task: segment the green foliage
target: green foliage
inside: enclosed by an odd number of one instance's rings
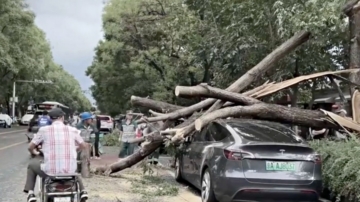
[[[0,78],[1,80],[0,103],[8,103],[12,94],[12,85],[15,80],[50,80],[55,83],[52,85],[48,85],[36,83],[17,83],[17,89],[16,93],[19,98],[19,105],[22,110],[26,110],[28,100],[32,97],[35,102],[48,101],[57,101],[67,105],[72,108],[80,111],[89,109],[92,105],[82,92],[81,88],[77,80],[60,66],[54,63],[51,51],[50,45],[46,39],[44,32],[37,27],[34,22],[35,16],[28,8],[23,0],[1,0],[0,15]]]
[[[103,141],[103,145],[106,146],[120,146],[119,140],[119,136],[120,134],[118,129],[115,129],[113,132],[108,134],[104,135]]]
[[[245,0],[213,0],[209,1],[197,0],[171,0],[111,0],[104,9],[103,20],[104,40],[100,41],[96,49],[96,55],[91,66],[87,69],[87,74],[93,79],[95,84],[91,90],[100,110],[115,114],[122,112],[129,107],[129,99],[131,95],[146,96],[165,101],[180,104],[192,104],[174,96],[173,90],[176,85],[194,85],[205,82],[218,87],[226,87],[259,62],[276,47],[300,30],[306,29],[312,32],[312,39],[277,64],[276,68],[255,81],[253,85],[258,85],[266,80],[281,81],[295,76],[327,70],[334,70],[347,65],[345,58],[347,47],[347,22],[341,17],[341,8],[346,0],[327,1],[323,0],[300,1],[290,0],[261,0],[257,1]],[[309,91],[311,85],[307,83],[299,86],[301,92]],[[300,96],[300,100],[306,100],[309,96]]]
[[[147,174],[149,175],[143,175],[141,179],[132,179],[131,183],[132,185],[132,192],[141,195],[142,201],[146,202],[150,202],[154,201],[155,197],[162,196],[177,196],[179,192],[179,187],[172,183],[174,182],[169,182],[161,177],[162,176],[157,176],[152,173]]]
[[[332,192],[337,194],[337,197],[344,196],[352,198],[360,199],[359,192],[360,194],[360,159],[358,158],[360,154],[360,142],[357,138],[353,138],[347,141],[337,142],[339,141],[330,141],[326,140],[316,141],[310,143],[313,148],[322,155],[323,163],[323,179],[324,187],[329,188]]]

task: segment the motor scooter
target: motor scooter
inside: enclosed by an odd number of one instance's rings
[[[71,174],[48,176],[46,178],[42,178],[38,175],[38,191],[40,199],[40,202],[81,202],[79,184],[78,179],[79,173],[73,173]],[[42,149],[42,145],[40,144],[35,147],[35,151],[32,153],[37,153],[37,155],[32,154],[30,158],[36,158],[36,156],[43,156]],[[32,137],[27,137],[31,140],[38,131],[39,127],[35,127],[37,126],[31,128]]]

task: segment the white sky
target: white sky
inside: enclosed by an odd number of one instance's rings
[[[61,65],[69,72],[74,75],[81,85],[83,90],[87,90],[93,83],[92,80],[85,75],[85,71],[92,61],[94,54],[94,49],[99,41],[102,37],[102,21],[101,17],[104,4],[102,0],[25,0],[29,5],[31,10],[36,14],[36,23],[45,33],[51,45],[55,62]],[[92,100],[91,95],[86,95]]]

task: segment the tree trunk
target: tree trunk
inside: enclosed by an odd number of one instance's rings
[[[175,105],[160,101],[156,101],[151,99],[134,96],[131,96],[131,103],[134,105],[139,106],[143,106],[150,109],[163,113],[173,112],[174,111],[181,109],[185,107]]]
[[[204,84],[199,85],[207,90],[203,94],[204,97],[207,93],[209,97],[215,97],[224,100],[228,99],[236,103],[240,103],[248,106],[227,107],[227,108],[220,109],[202,116],[195,121],[195,129],[200,130],[204,126],[213,120],[218,118],[237,117],[253,117],[253,118],[269,120],[292,124],[302,126],[317,128],[332,128],[334,129],[347,128],[353,131],[360,132],[360,126],[353,121],[324,110],[319,111],[315,110],[309,110],[297,108],[291,108],[280,105],[264,103],[250,97],[220,89],[211,87]],[[180,134],[185,136],[188,133],[181,133],[180,129],[176,136]],[[188,126],[182,130],[189,131]]]
[[[258,119],[268,120],[275,121],[297,125],[301,126],[325,128],[332,128],[339,129],[340,127],[332,122],[330,118],[327,115],[320,111],[314,110],[308,110],[296,108],[292,108],[280,105],[272,104],[261,103],[248,106],[242,106],[230,107],[217,110],[213,112],[207,114],[201,117],[195,121],[195,127],[199,132],[202,128],[215,119],[231,117],[243,117],[241,116],[250,117],[248,116]]]
[[[252,106],[248,107],[239,106],[223,108],[212,113],[206,114],[199,118],[195,122],[195,126],[196,130],[202,130],[200,129],[211,121],[218,118],[235,117],[243,116],[276,121],[279,121],[296,125],[311,127],[339,128],[337,125],[325,120],[331,120],[327,115],[320,111],[308,110],[301,109],[297,108],[290,108],[286,106],[271,104],[264,103],[254,98],[249,97],[244,95],[208,86],[207,84],[200,84],[200,85],[192,87],[199,93],[198,96],[216,98],[220,100],[229,101],[243,105]]]
[[[96,169],[97,172],[104,173],[107,175],[109,175],[113,173],[118,172],[124,169],[129,168],[139,162],[152,153],[158,148],[162,145],[165,139],[165,136],[161,136],[159,132],[152,134],[149,138],[150,134],[146,139],[152,140],[149,142],[144,142],[140,149],[135,153],[108,166],[101,167],[97,168]],[[161,127],[156,129],[159,131],[164,130],[169,127],[172,123],[172,121],[166,121],[165,123],[160,126]]]
[[[271,53],[267,56],[259,63],[236,81],[230,86],[226,90],[235,92],[239,92],[244,89],[249,85],[256,79],[257,79],[267,71],[271,69],[274,65],[277,62],[283,58],[292,51],[302,44],[308,40],[310,36],[310,32],[304,31],[298,33],[278,47]],[[193,105],[173,112],[162,116],[153,117],[148,119],[149,122],[160,121],[171,119],[172,120],[177,119],[181,117],[188,116],[195,112],[208,107],[216,101],[216,99],[207,99],[203,101]],[[208,111],[220,108],[224,103],[219,101],[213,105]]]
[[[347,15],[349,19],[350,41],[350,61],[349,69],[355,69],[360,68],[360,3],[358,0],[356,1],[351,1],[345,6],[344,11],[346,15]],[[350,81],[356,83],[356,84],[360,84],[360,72],[352,72],[354,73],[350,73],[349,78]],[[355,86],[351,85],[350,91],[351,95],[355,92]]]
[[[89,178],[90,176],[90,159],[91,147],[89,143],[80,153],[81,169],[81,176],[84,178]]]
[[[197,93],[193,93],[192,96],[201,97],[208,97],[215,98],[221,100],[228,101],[242,105],[251,105],[255,104],[262,103],[262,102],[254,98],[249,97],[244,94],[241,94],[228,91],[213,87],[210,86],[205,83],[202,83],[197,86],[187,87],[186,88],[188,90]],[[181,88],[185,89],[182,85]]]

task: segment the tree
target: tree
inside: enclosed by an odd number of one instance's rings
[[[149,96],[156,99],[183,105],[192,104],[192,101],[175,98],[172,87],[176,85],[195,85],[205,82],[218,87],[225,87],[235,80],[260,61],[267,53],[298,31],[303,30],[311,30],[313,34],[312,40],[288,57],[277,64],[277,68],[267,74],[263,79],[254,83],[249,88],[256,86],[268,79],[278,81],[319,71],[340,69],[348,63],[345,57],[347,49],[346,22],[339,11],[345,0],[329,1],[321,0],[301,2],[276,0],[266,1],[235,1],[225,0],[199,1],[187,0],[185,5],[182,1],[155,0],[151,1],[138,0],[134,1],[122,0],[112,0],[105,8],[103,18],[104,33],[105,37],[96,48],[96,55],[92,64],[88,69],[87,74],[93,79],[95,84],[92,88],[92,93],[101,109],[116,114],[129,107],[129,99],[132,94],[145,97]],[[289,93],[295,98],[298,91],[309,94],[311,81],[294,88]]]
[[[54,85],[48,85],[33,83],[17,83],[17,89],[16,93],[19,98],[18,110],[26,110],[29,99],[32,98],[37,102],[48,100],[56,100],[76,109],[88,109],[92,106],[89,101],[82,93],[79,83],[61,67],[53,62],[50,46],[46,39],[45,34],[34,23],[35,16],[28,8],[23,0],[1,0],[0,17],[0,74],[1,82],[0,101],[7,104],[9,111],[9,101],[12,94],[12,85],[15,80],[52,80]]]

